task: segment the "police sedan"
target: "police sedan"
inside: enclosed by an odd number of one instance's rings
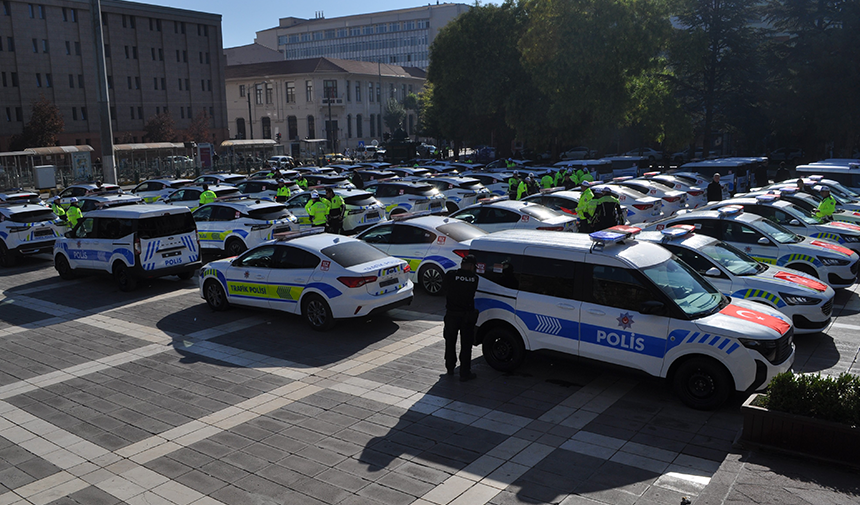
[[[533,202],[512,200],[507,197],[493,197],[482,200],[478,203],[451,214],[453,218],[462,220],[489,232],[513,229],[532,229],[550,231],[577,231],[576,218]]]
[[[616,195],[622,208],[626,208],[626,221],[631,224],[647,223],[657,221],[663,217],[663,212],[664,202],[661,198],[653,196],[643,195],[637,191],[623,186],[613,185],[596,184],[592,187],[592,191],[596,192],[599,187],[607,187]]]
[[[821,200],[821,196],[798,191],[797,187],[782,187],[776,186],[769,189],[759,190],[742,195],[746,197],[755,197],[764,194],[774,194],[779,195],[781,199],[790,202],[799,207],[811,215],[814,215]],[[860,212],[850,210],[842,209],[837,204],[837,209],[830,217],[833,221],[850,223],[860,225]]]
[[[818,332],[824,330],[830,323],[835,293],[830,286],[801,272],[756,261],[735,247],[711,237],[694,233],[695,227],[690,225],[678,225],[664,229],[660,232],[642,232],[637,239],[661,244],[707,279],[726,296],[760,302],[775,308],[790,318],[795,326],[797,334]]]
[[[476,178],[460,176],[436,176],[438,177],[423,178],[418,181],[433,186],[446,196],[447,200],[446,206],[449,212],[453,212],[471,205],[475,204],[479,199],[491,197],[491,192]]]
[[[846,288],[852,286],[856,280],[858,269],[858,254],[838,244],[825,240],[800,236],[769,220],[757,215],[743,212],[743,206],[728,206],[715,211],[711,210],[695,211],[670,218],[648,226],[647,230],[660,230],[678,224],[688,224],[696,226],[700,233],[716,238],[737,247],[757,260],[766,263],[798,270],[821,280],[834,288]]]
[[[664,216],[672,215],[687,207],[687,193],[683,191],[674,190],[654,181],[646,179],[634,179],[628,176],[614,178],[612,182],[622,187],[630,189],[636,192],[642,196],[648,196],[660,198],[663,202],[661,210]]]
[[[193,180],[193,184],[200,185],[205,183],[210,185],[234,185],[241,181],[246,179],[246,176],[241,174],[227,173],[215,173],[213,174],[203,174]]]
[[[429,211],[433,213],[443,213],[446,209],[446,196],[430,184],[402,180],[398,178],[393,179],[377,180],[365,184],[365,190],[373,194],[385,207],[386,217],[408,212],[416,212]]]
[[[384,220],[385,210],[382,204],[369,192],[356,189],[333,188],[333,191],[344,199],[343,229],[345,233],[354,233]],[[311,192],[306,191],[298,194],[294,194],[287,200],[286,205],[289,211],[297,217],[300,227],[304,229],[312,226],[311,220],[305,208],[311,197]],[[324,194],[322,188],[319,188],[320,194]]]
[[[68,208],[73,197],[79,198],[86,195],[90,195],[98,193],[116,192],[120,189],[118,185],[105,183],[100,186],[94,183],[82,183],[71,185],[62,190],[57,196],[60,198],[60,204],[64,209]]]
[[[238,197],[234,199],[223,199],[197,208],[193,213],[201,248],[205,249],[225,252],[228,256],[236,256],[249,248],[273,238],[274,234],[299,230],[298,219],[290,213],[283,204],[264,200]]]
[[[320,227],[306,231],[288,233],[250,249],[237,258],[229,258],[209,263],[201,271],[200,294],[214,310],[226,310],[231,304],[274,309],[300,315],[315,330],[325,330],[331,328],[337,320],[371,316],[411,302],[413,295],[413,283],[408,279],[409,267],[405,261],[391,257],[364,242],[348,237],[324,233]]]
[[[643,178],[659,185],[665,186],[668,189],[673,189],[679,191],[683,191],[687,193],[687,209],[693,209],[698,208],[707,204],[707,195],[705,189],[707,185],[701,186],[697,186],[686,179],[673,175],[656,172],[648,172],[643,174]]]
[[[81,197],[78,200],[78,205],[83,215],[94,210],[102,209],[112,207],[118,207],[128,205],[136,205],[144,203],[142,198],[136,195],[130,194],[117,193],[113,194],[98,194]]]
[[[200,196],[204,191],[203,187],[194,185],[184,187],[173,192],[169,196],[158,201],[158,203],[170,205],[175,205],[187,207],[193,210],[199,206],[200,202]],[[239,195],[240,191],[235,186],[229,185],[210,185],[209,190],[215,193],[216,198],[234,197]]]
[[[412,280],[416,282],[430,295],[441,295],[444,273],[459,267],[460,260],[468,254],[469,239],[488,234],[481,229],[468,223],[452,218],[430,215],[428,212],[414,214],[410,213],[396,216],[389,222],[378,224],[359,234],[356,238],[372,245],[385,253],[405,260],[409,263]]]
[[[168,196],[174,191],[193,182],[188,179],[150,179],[139,184],[131,190],[131,193],[140,197],[146,203],[153,203]]]

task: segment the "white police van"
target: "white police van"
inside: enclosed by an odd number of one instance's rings
[[[77,226],[55,241],[53,251],[56,270],[63,279],[73,278],[79,271],[98,271],[112,273],[123,292],[135,289],[138,279],[175,275],[182,279],[190,279],[201,265],[199,244],[195,224],[190,211],[186,207],[149,204],[94,210],[78,221]]]
[[[40,203],[30,203],[20,204],[0,204],[0,267],[13,267],[21,256],[50,252],[57,237],[62,236],[63,224],[51,210]]]
[[[472,239],[470,253],[475,255],[480,279],[475,301],[479,313],[477,335],[488,363],[500,371],[512,371],[523,362],[526,350],[545,349],[631,367],[670,380],[682,401],[693,408],[712,409],[721,405],[732,391],[749,391],[764,387],[776,373],[789,370],[794,358],[793,325],[782,313],[757,303],[725,297],[694,270],[661,246],[629,238],[639,229],[621,226],[588,235],[518,230],[499,232]]]

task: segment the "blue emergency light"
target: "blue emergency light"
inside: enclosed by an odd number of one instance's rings
[[[812,175],[808,177],[810,180],[817,181],[821,181],[824,177],[821,175]]]
[[[592,241],[596,243],[602,243],[622,241],[627,235],[623,233],[618,232],[614,232],[606,230],[590,233],[589,236]]]
[[[294,231],[278,233],[272,236],[278,241],[285,241],[290,240],[301,237],[319,234],[326,232],[324,227],[313,227],[306,230],[300,231]]]
[[[663,235],[667,238],[677,238],[685,236],[690,234],[694,232],[696,228],[694,225],[676,225],[671,227],[661,230],[662,235]]]
[[[756,201],[761,202],[773,202],[779,199],[779,195],[773,194],[763,194],[761,195],[757,195],[756,197]]]
[[[624,176],[622,177],[616,177],[611,180],[614,182],[621,182],[633,179],[633,176]]]
[[[785,188],[780,188],[779,191],[782,194],[793,194],[797,193],[798,189],[799,188],[793,187],[787,187]]]
[[[657,175],[661,175],[659,171],[654,171],[652,172],[648,172],[643,174],[644,177],[649,178],[653,177]]]
[[[718,213],[719,213],[721,217],[726,216],[738,215],[743,213],[743,205],[729,205],[718,209]]]

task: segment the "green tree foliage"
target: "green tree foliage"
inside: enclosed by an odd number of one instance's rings
[[[628,82],[628,92],[631,98],[631,106],[628,112],[628,122],[643,140],[658,142],[666,148],[677,149],[694,141],[690,118],[675,95],[671,82],[673,77],[665,68],[661,71],[646,72]]]
[[[14,151],[21,150],[31,147],[45,147],[57,145],[57,136],[64,131],[64,119],[57,106],[48,100],[45,96],[41,94],[40,99],[33,103],[30,121],[25,125],[21,134],[14,135],[10,141],[10,149]]]
[[[407,114],[406,110],[402,104],[394,98],[390,98],[385,105],[385,111],[383,115],[383,120],[389,131],[393,132],[402,127]]]
[[[210,119],[206,111],[203,110],[197,114],[187,130],[185,131],[184,138],[185,141],[191,141],[199,143],[209,142],[212,139],[209,127]]]
[[[146,133],[147,142],[174,142],[177,138],[175,127],[175,123],[169,113],[165,112],[151,117],[145,124],[144,129]]]

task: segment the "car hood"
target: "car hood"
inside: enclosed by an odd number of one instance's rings
[[[815,256],[823,254],[829,257],[853,261],[858,259],[858,254],[850,249],[833,242],[823,239],[804,237],[803,241],[797,244],[791,244],[792,249],[798,252],[805,252]]]
[[[795,270],[778,266],[768,265],[768,270],[747,278],[753,281],[754,287],[774,291],[805,296],[814,296],[818,298],[830,299],[835,295],[835,291],[828,285],[802,272]]]
[[[764,340],[775,340],[779,338],[793,327],[790,319],[777,310],[760,303],[733,298],[729,304],[718,312],[700,319],[696,320],[696,325],[705,335],[712,334],[741,338]]]
[[[836,221],[833,221],[817,225],[822,231],[831,233],[849,235],[860,235],[860,225],[858,225],[846,222]]]

